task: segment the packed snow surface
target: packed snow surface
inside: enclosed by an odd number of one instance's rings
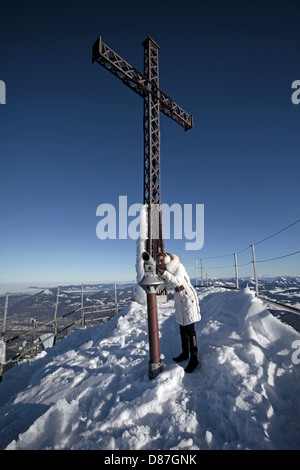
[[[300,334],[273,317],[248,288],[238,292],[212,288],[198,290],[202,319],[196,326],[201,365],[191,375],[184,372],[185,363],[176,365],[171,358],[180,352],[179,328],[175,321],[173,300],[159,307],[160,345],[164,368],[159,376],[150,381],[148,377],[148,362],[149,358],[147,313],[146,306],[133,302],[107,323],[75,332],[52,348],[45,351],[34,361],[21,364],[4,374],[0,389],[0,449],[85,449],[130,450],[147,449],[151,450],[242,449],[296,449],[300,447],[300,407],[299,396],[300,374]]]

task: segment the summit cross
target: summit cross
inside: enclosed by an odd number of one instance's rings
[[[143,120],[144,140],[144,198],[143,202],[148,208],[148,235],[145,248],[156,260],[158,254],[164,251],[164,244],[162,228],[162,220],[160,208],[161,204],[160,152],[160,112],[173,120],[187,131],[193,127],[193,118],[179,106],[165,93],[159,87],[159,66],[158,55],[159,47],[153,39],[149,37],[142,43],[144,50],[144,74],[132,66],[103,42],[101,35],[93,45],[92,62],[97,62],[117,77],[127,86],[144,99],[144,116]],[[152,240],[153,221],[151,215],[151,211],[154,206],[159,211],[158,226],[155,230],[158,235]]]

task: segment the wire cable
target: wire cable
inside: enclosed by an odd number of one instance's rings
[[[299,219],[295,221],[282,229],[263,239],[253,244],[254,245],[256,245],[265,241],[269,239],[286,230],[296,224],[300,222],[300,219]],[[229,254],[218,256],[214,256],[201,258],[204,260],[205,259],[215,259],[229,257],[234,255],[234,253],[230,254]],[[250,245],[235,253],[238,254],[239,254],[249,249],[250,249],[251,245]]]
[[[294,255],[295,254],[300,253],[300,250],[289,254],[287,254],[282,256],[276,257],[270,259],[262,260],[256,260],[256,263],[258,263],[270,261],[278,259],[283,258]],[[253,264],[253,261],[252,262]]]
[[[291,224],[287,226],[273,234],[253,244],[256,245],[265,241],[286,230],[297,223],[299,223],[300,221],[300,219],[297,220]]]
[[[236,266],[234,265],[228,265],[226,266],[217,266],[209,267],[205,267],[205,269],[214,269],[227,268]]]
[[[206,259],[215,259],[219,258],[230,257],[234,255],[232,254],[226,254],[228,255],[214,256],[206,257],[202,258],[203,260]]]

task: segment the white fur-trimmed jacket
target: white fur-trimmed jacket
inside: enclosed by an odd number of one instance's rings
[[[165,261],[171,260],[166,265],[166,270],[158,274],[164,281],[166,285],[175,289],[174,293],[175,311],[176,320],[180,325],[185,326],[195,322],[200,321],[201,317],[199,304],[196,292],[192,286],[188,275],[178,255],[174,254],[168,254],[169,258]]]

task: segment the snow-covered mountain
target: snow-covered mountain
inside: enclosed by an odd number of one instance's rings
[[[173,314],[173,300],[159,307],[160,345],[164,368],[162,373],[151,382],[148,378],[148,331],[146,306],[133,302],[107,323],[77,331],[41,354],[32,362],[23,363],[4,374],[0,389],[0,449],[84,449],[131,450],[146,449],[150,450],[245,449],[300,449],[300,334],[271,315],[248,288],[238,291],[232,291],[221,288],[198,290],[202,319],[196,326],[201,366],[191,374],[184,373],[185,362],[181,365],[173,363],[172,357],[180,352],[179,330]]]

